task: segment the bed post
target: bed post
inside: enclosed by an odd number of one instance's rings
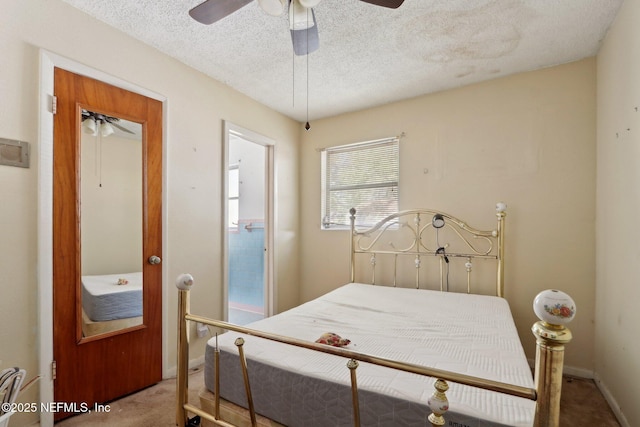
[[[187,381],[188,367],[188,353],[189,339],[187,327],[188,323],[184,316],[190,313],[189,291],[193,283],[193,277],[188,274],[181,274],[176,281],[176,286],[179,290],[178,301],[179,306],[178,311],[178,337],[177,360],[177,375],[176,380],[177,394],[176,417],[176,425],[182,427],[187,425],[188,421],[188,417],[184,407],[188,400],[187,391],[188,385]]]
[[[497,227],[498,257],[496,288],[496,295],[500,297],[504,297],[504,240],[506,209],[506,204],[500,202],[496,204]]]
[[[433,395],[429,398],[427,403],[432,412],[428,417],[428,421],[431,423],[432,427],[444,426],[446,422],[444,416],[444,414],[449,410],[449,402],[445,392],[449,389],[449,387],[446,381],[442,379],[437,379],[434,385],[436,390]]]
[[[576,313],[575,303],[567,294],[556,290],[547,290],[538,294],[534,301],[534,311],[541,320],[533,324],[532,331],[537,341],[535,367],[535,387],[537,392],[535,422],[535,427],[559,427],[560,403],[564,356],[564,346],[571,341],[572,337],[571,331],[564,326],[572,320]]]
[[[354,242],[355,236],[355,221],[356,209],[352,207],[349,211],[350,215],[350,246],[349,244],[350,252],[350,283],[355,283],[355,240]]]

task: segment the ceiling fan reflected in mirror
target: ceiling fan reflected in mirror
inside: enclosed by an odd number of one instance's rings
[[[319,42],[318,29],[313,8],[319,4],[321,0],[257,0],[261,8],[267,13],[274,16],[281,16],[288,6],[289,25],[295,55],[308,55],[319,48]],[[207,0],[189,11],[190,16],[200,23],[208,25],[216,22],[233,13],[254,0]],[[405,0],[359,0],[374,5],[395,9],[401,5]]]
[[[94,136],[99,132],[101,136],[106,137],[114,133],[115,131],[114,127],[124,132],[131,134],[135,134],[134,132],[118,124],[121,119],[118,118],[82,109],[82,126],[85,132]]]

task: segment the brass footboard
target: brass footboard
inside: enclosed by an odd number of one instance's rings
[[[188,322],[197,322],[227,330],[271,340],[286,344],[344,357],[351,374],[354,426],[359,427],[360,420],[356,374],[359,361],[438,379],[435,384],[436,390],[427,403],[433,412],[428,417],[433,427],[445,425],[445,414],[448,409],[446,392],[449,387],[448,382],[456,383],[537,401],[534,427],[559,427],[559,407],[562,378],[564,344],[571,340],[571,333],[565,326],[548,323],[554,317],[547,317],[534,325],[532,330],[537,340],[535,372],[535,389],[504,383],[422,366],[400,362],[355,352],[343,348],[333,347],[256,330],[191,314],[189,302],[189,291],[193,283],[193,279],[189,274],[179,276],[176,283],[179,290],[177,388],[176,426],[188,426],[189,422],[188,413],[193,413],[219,426],[235,427],[220,418],[218,407],[219,392],[217,380],[215,394],[216,402],[214,414],[210,414],[188,403],[187,375],[189,356],[188,341]],[[570,320],[576,312],[572,300],[566,310],[556,305],[551,308],[558,311],[559,319],[563,322]],[[248,401],[251,402],[251,390],[243,350],[240,354]],[[256,415],[250,403],[251,425],[256,425]],[[214,364],[218,379],[217,350]],[[243,342],[239,340],[235,343],[241,350]],[[544,306],[541,310],[553,311]]]

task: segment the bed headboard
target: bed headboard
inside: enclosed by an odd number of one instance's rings
[[[495,292],[497,296],[504,297],[504,236],[506,208],[505,203],[496,203],[497,228],[493,230],[484,231],[473,228],[463,221],[446,213],[429,209],[419,209],[400,211],[385,218],[370,228],[364,229],[356,229],[356,208],[351,208],[350,213],[351,236],[350,245],[350,282],[356,282],[356,258],[368,253],[371,267],[371,283],[376,285],[376,266],[380,264],[381,258],[389,259],[393,266],[392,285],[396,286],[399,274],[398,267],[399,259],[412,258],[415,269],[415,286],[420,289],[421,281],[421,270],[431,269],[424,265],[428,257],[437,259],[440,285],[440,290],[444,291],[449,290],[449,273],[452,268],[466,270],[466,280],[467,292],[471,293],[474,261],[485,260],[493,261],[495,268]]]

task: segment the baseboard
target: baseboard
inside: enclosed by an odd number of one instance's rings
[[[609,405],[611,409],[614,413],[618,421],[622,427],[631,427],[624,414],[620,411],[620,407],[616,400],[603,382],[596,373],[594,377],[594,381],[596,385]]]
[[[193,359],[190,360],[188,366],[189,369],[192,369],[196,367],[200,366],[204,364],[204,355],[200,356],[200,357]],[[167,368],[165,379],[176,377],[177,373],[177,369],[175,366],[168,369]]]
[[[580,378],[587,379],[594,379],[594,371],[592,370],[565,365],[563,368],[563,375]]]
[[[588,369],[580,368],[564,364],[563,369],[563,375],[567,375],[573,377],[581,378],[586,379],[594,379],[594,371]],[[528,359],[529,365],[533,371],[535,367],[535,359]]]

